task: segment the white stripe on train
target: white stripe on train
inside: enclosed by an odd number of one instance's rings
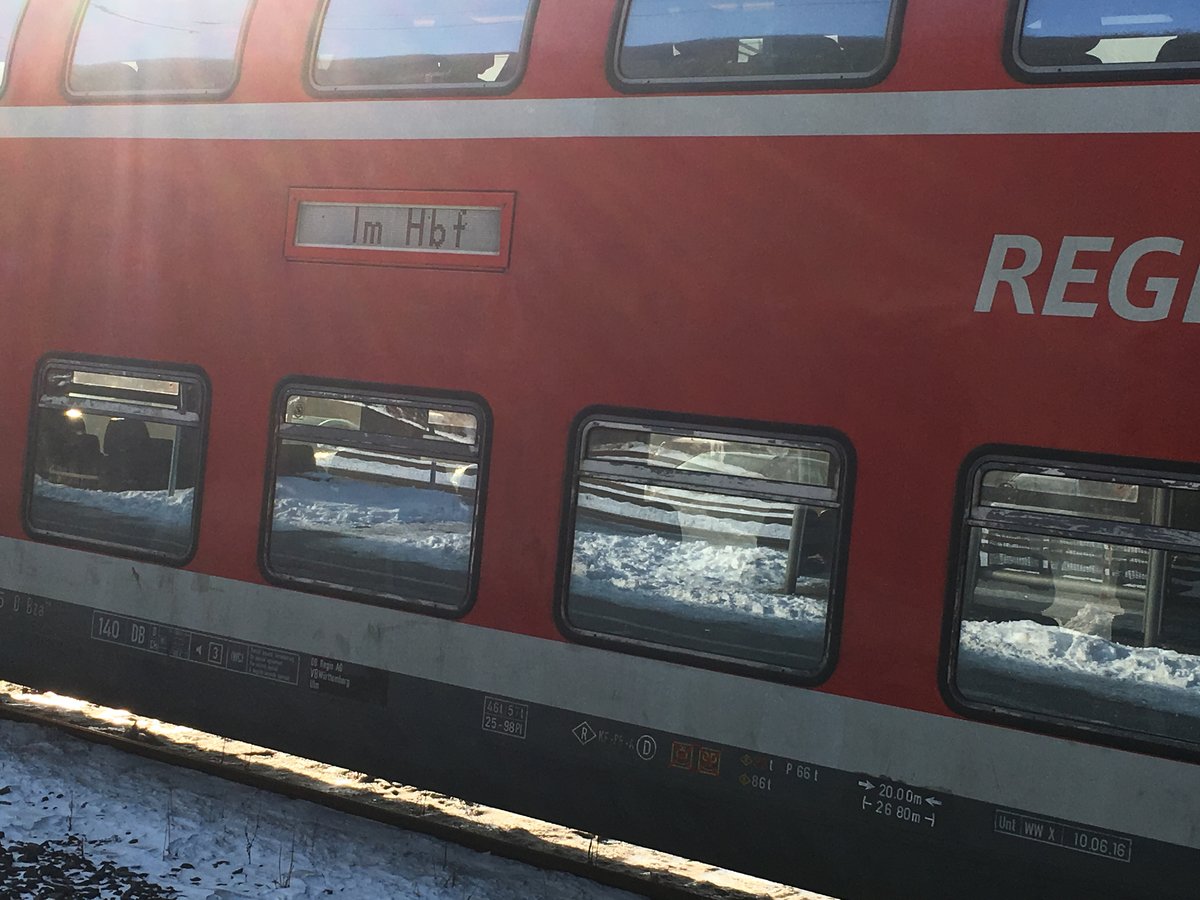
[[[634,97],[529,100],[491,99],[325,101],[262,104],[198,103],[0,107],[0,138],[134,138],[197,140],[403,140],[535,138],[898,135],[1133,134],[1200,132],[1200,90],[1193,84],[1026,88],[962,91]]]
[[[1189,847],[1200,849],[1200,766],[1187,764],[745,678],[366,605],[10,538],[0,538],[0,587],[218,635],[328,657],[522,700],[833,768],[885,777],[918,787]],[[847,797],[847,813],[862,798]],[[528,724],[532,735],[539,726],[535,715]],[[97,653],[114,650],[97,643]]]

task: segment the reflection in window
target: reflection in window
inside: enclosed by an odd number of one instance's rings
[[[232,89],[236,78],[239,41],[250,0],[90,0],[80,26],[68,74],[68,92],[77,95],[126,95],[149,94],[197,95],[223,94]]]
[[[1182,64],[1195,66],[1200,63],[1200,5],[1193,0],[1107,0],[1103,2],[1072,0],[1028,0],[1024,5],[1018,44],[1018,59],[1026,69],[1057,72],[1074,68],[1120,66],[1127,68],[1158,69]]]
[[[629,0],[617,62],[617,75],[629,81],[771,79],[867,77],[884,67],[886,38],[893,15],[893,0],[862,0],[852,3],[800,0]]]
[[[380,91],[398,88],[447,87],[489,89],[511,85],[521,68],[531,0],[329,0],[322,23],[311,72],[312,82],[317,89]]]
[[[818,673],[826,657],[828,613],[839,551],[843,458],[835,445],[796,438],[692,428],[671,424],[591,419],[584,426],[574,492],[573,533],[565,612],[569,625],[584,632],[808,675]]]
[[[26,0],[0,0],[0,91],[5,85],[8,66],[8,56],[15,34],[17,25]]]
[[[1073,467],[1007,460],[983,465],[977,470],[967,522],[961,625],[955,682],[961,695],[969,701],[1200,745],[1200,482],[1137,471],[1077,470]]]
[[[205,400],[203,384],[193,376],[132,369],[82,368],[86,364],[54,360],[43,366],[35,421],[32,481],[27,494],[28,525],[35,534],[180,561],[190,557],[195,537],[195,493],[201,460],[201,414]]]
[[[272,576],[301,586],[349,591],[379,598],[461,610],[469,604],[474,556],[477,548],[479,471],[482,452],[481,410],[476,404],[403,396],[359,396],[298,385],[284,394],[278,427],[266,566]]]

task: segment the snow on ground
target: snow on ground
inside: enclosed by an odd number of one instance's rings
[[[33,847],[44,868],[55,869],[82,851],[99,878],[121,874],[121,867],[138,868],[151,879],[143,885],[150,892],[95,894],[102,900],[158,900],[166,896],[226,900],[334,897],[399,900],[629,900],[631,894],[561,873],[541,870],[417,834],[84,742],[60,731],[0,720],[0,899],[81,897],[85,894],[42,892],[28,895],[8,890],[6,862]],[[503,840],[527,850],[623,877],[648,877],[651,883],[677,886],[701,897],[728,900],[831,900],[824,896],[571,829],[175,725],[0,681],[0,704],[99,731],[134,735],[181,759],[235,768],[430,825],[465,833],[479,841]],[[159,884],[179,889],[177,894],[161,893]]]
[[[346,898],[350,900],[539,900],[615,900],[633,895],[569,875],[545,871],[374,822],[88,743],[41,726],[0,720],[0,848],[17,849],[16,857],[51,873],[79,855],[90,868],[112,873],[123,867],[175,892],[140,893],[135,896],[174,896],[188,900],[238,900],[242,898]],[[5,898],[70,897],[71,893],[52,893],[46,880],[19,890],[10,858],[0,850],[0,895]],[[40,863],[27,845],[61,841],[42,850]],[[92,896],[118,897],[117,891]]]
[[[1096,696],[1200,719],[1200,657],[1155,647],[1134,647],[1066,627],[1042,625],[1029,621],[993,622],[964,620],[961,631],[959,667],[975,667],[1021,680],[1050,686],[1075,688]]]

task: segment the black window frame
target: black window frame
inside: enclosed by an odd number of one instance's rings
[[[1200,79],[1200,63],[1112,63],[1083,66],[1034,66],[1024,62],[1020,54],[1020,45],[1028,0],[1009,0],[1002,56],[1005,67],[1015,80],[1030,84],[1072,84],[1105,83],[1128,81],[1187,81]]]
[[[850,536],[857,462],[853,444],[844,433],[828,427],[769,422],[612,406],[598,405],[582,409],[571,423],[563,479],[563,495],[558,560],[556,568],[554,614],[558,630],[572,642],[690,666],[799,686],[815,686],[829,679],[836,666],[839,650],[846,577],[850,554]],[[784,440],[788,443],[830,452],[838,467],[841,482],[835,490],[839,515],[835,559],[831,565],[823,649],[820,665],[807,671],[578,628],[569,619],[567,609],[574,546],[576,511],[581,462],[586,452],[586,437],[593,424],[628,425],[638,428],[717,433],[735,440],[740,436],[761,440]]]
[[[887,27],[884,37],[884,53],[880,64],[875,70],[865,73],[820,73],[805,75],[769,75],[745,76],[735,79],[718,76],[691,76],[668,78],[630,78],[621,74],[620,59],[629,11],[634,0],[620,0],[617,6],[606,51],[606,73],[610,85],[619,92],[628,94],[701,92],[718,93],[761,93],[769,91],[828,89],[860,89],[878,85],[888,77],[899,57],[907,0],[892,0]]]
[[[9,74],[12,67],[12,60],[19,32],[28,7],[28,0],[22,0],[19,11],[14,21],[11,35],[6,50],[6,55],[2,61],[3,69],[0,73],[0,98],[6,93],[9,81]]]
[[[334,0],[321,0],[310,30],[308,44],[303,63],[302,82],[307,92],[315,98],[328,99],[341,97],[354,98],[410,97],[435,95],[486,96],[504,96],[516,90],[524,79],[530,60],[532,41],[540,0],[529,0],[520,43],[520,58],[511,78],[501,83],[492,82],[433,84],[320,86],[314,76],[320,39],[329,5]]]
[[[382,607],[409,611],[446,619],[458,619],[469,613],[478,599],[493,421],[490,405],[481,395],[472,392],[327,378],[305,375],[292,375],[284,378],[276,386],[271,399],[264,487],[257,554],[259,570],[266,581],[281,587]],[[475,485],[476,499],[473,516],[466,591],[463,603],[457,606],[393,594],[381,594],[349,586],[276,572],[270,565],[270,545],[277,473],[278,448],[285,433],[294,432],[297,440],[304,441],[319,433],[319,427],[288,423],[284,431],[288,397],[299,393],[309,397],[360,402],[377,399],[440,409],[458,409],[475,415],[478,453],[475,463],[477,470]],[[331,428],[328,433],[338,438],[339,443],[355,443],[356,432]],[[389,449],[376,442],[376,449]]]
[[[23,530],[34,540],[121,557],[180,567],[188,566],[198,550],[211,409],[212,389],[209,377],[202,368],[194,364],[154,361],[51,351],[40,358],[35,368],[29,418],[22,487],[21,515]],[[198,407],[198,449],[190,531],[191,539],[187,552],[177,556],[159,551],[35,528],[31,519],[36,461],[39,412],[42,407],[42,381],[48,369],[66,366],[99,373],[164,379],[195,384],[200,392]]]
[[[957,673],[962,618],[971,551],[972,513],[983,474],[987,471],[1035,471],[1040,468],[1070,477],[1085,477],[1101,481],[1154,486],[1177,479],[1200,484],[1200,466],[1191,463],[1006,444],[990,444],[978,448],[967,456],[959,469],[953,509],[938,680],[939,690],[949,709],[967,718],[1076,741],[1193,762],[1200,761],[1200,745],[1134,730],[991,703],[966,697],[958,688]],[[1080,518],[1088,534],[1076,539],[1102,541],[1097,524],[1103,519]],[[1170,526],[1135,526],[1131,527],[1163,531]],[[1118,538],[1112,542],[1129,544],[1128,538]],[[1190,551],[1200,555],[1200,547]]]
[[[63,66],[60,82],[63,95],[68,101],[76,103],[130,103],[167,101],[180,102],[216,102],[228,99],[236,89],[241,77],[246,42],[256,6],[258,0],[247,0],[233,58],[233,73],[228,87],[219,91],[202,89],[127,91],[76,91],[71,89],[71,74],[77,45],[88,10],[95,0],[85,0],[78,8]]]

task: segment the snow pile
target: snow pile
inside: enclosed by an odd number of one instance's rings
[[[1200,717],[1200,656],[1154,647],[1133,647],[1067,627],[1042,625],[1029,621],[998,622],[964,621],[961,628],[959,665],[960,673],[976,668],[1010,678],[1051,687],[1073,688],[1104,698],[1183,715]]]
[[[459,495],[440,490],[333,477],[286,476],[278,479],[275,492],[274,528],[281,530],[317,530],[343,532],[351,530],[385,528],[414,524],[433,524],[469,527],[472,509]]]
[[[1083,603],[1063,625],[1065,629],[1085,635],[1098,636],[1106,639],[1111,638],[1113,622],[1124,611],[1115,600],[1111,603]],[[1053,603],[1047,611],[1047,615],[1053,617]]]
[[[34,483],[35,499],[79,506],[115,518],[136,518],[157,524],[162,528],[190,530],[194,488],[178,489],[170,496],[166,490],[109,492],[58,484],[36,476]]]
[[[819,597],[781,593],[786,571],[786,552],[764,547],[715,544],[703,541],[685,541],[653,533],[627,534],[580,531],[576,537],[570,588],[572,595],[600,597],[634,608],[677,611],[685,605],[689,616],[697,619],[742,620],[752,619],[763,627],[786,626],[790,633],[798,636],[811,630],[818,639],[825,628],[826,602]],[[801,579],[797,590],[818,591],[828,586],[824,579]]]
[[[273,518],[273,530],[321,534],[342,544],[347,552],[400,562],[418,563],[446,570],[465,570],[469,561],[473,507],[459,495],[447,491],[334,477],[286,476],[277,480]]]

